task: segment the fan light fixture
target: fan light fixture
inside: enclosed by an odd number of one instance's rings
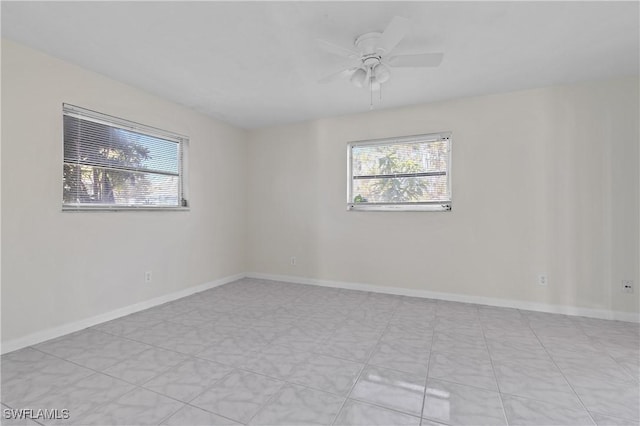
[[[359,88],[362,88],[366,86],[368,82],[367,79],[368,72],[363,68],[358,68],[353,74],[350,81],[355,86]]]
[[[355,86],[359,88],[368,88],[372,90],[378,90],[381,84],[389,80],[390,76],[390,72],[389,67],[382,63],[380,56],[374,55],[370,55],[362,60],[362,65],[354,71],[350,81]]]
[[[377,83],[384,83],[389,80],[390,76],[390,71],[388,67],[382,63],[379,63],[373,67],[373,74]]]

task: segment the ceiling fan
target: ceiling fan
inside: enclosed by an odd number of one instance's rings
[[[341,78],[349,78],[353,85],[360,88],[368,88],[372,92],[380,89],[382,83],[388,81],[391,76],[391,68],[413,68],[436,67],[441,63],[444,53],[429,53],[406,55],[390,55],[392,51],[405,36],[409,28],[409,19],[395,16],[383,32],[372,32],[361,35],[354,40],[354,47],[349,48],[340,46],[322,39],[317,40],[319,47],[330,53],[353,60],[353,65],[320,79],[318,83],[328,83]]]

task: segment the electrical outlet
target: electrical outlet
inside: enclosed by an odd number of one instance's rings
[[[297,259],[295,258],[297,257],[292,257],[291,256],[290,261],[291,266],[296,266]]]
[[[628,293],[632,293],[634,292],[633,287],[633,280],[622,280],[622,292]]]
[[[152,281],[152,271],[146,271],[144,274],[144,282],[147,283],[151,283]]]
[[[541,273],[538,277],[537,284],[541,286],[547,286],[548,284],[548,279],[546,275],[542,274]]]

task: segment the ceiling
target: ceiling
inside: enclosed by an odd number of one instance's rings
[[[444,60],[438,69],[393,69],[391,80],[383,85],[382,100],[374,102],[376,110],[476,95],[639,74],[639,2],[628,2],[190,2],[1,2],[3,36],[243,128],[256,128],[369,110],[369,91],[352,86],[347,79],[320,85],[317,80],[344,67],[345,61],[318,48],[315,41],[318,37],[349,47],[362,32],[382,31],[395,15],[411,18],[410,31],[393,53],[445,52]]]

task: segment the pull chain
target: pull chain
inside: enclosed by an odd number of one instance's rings
[[[370,91],[370,110],[374,109],[373,108],[373,78],[372,71],[370,71],[370,79],[369,83]]]

